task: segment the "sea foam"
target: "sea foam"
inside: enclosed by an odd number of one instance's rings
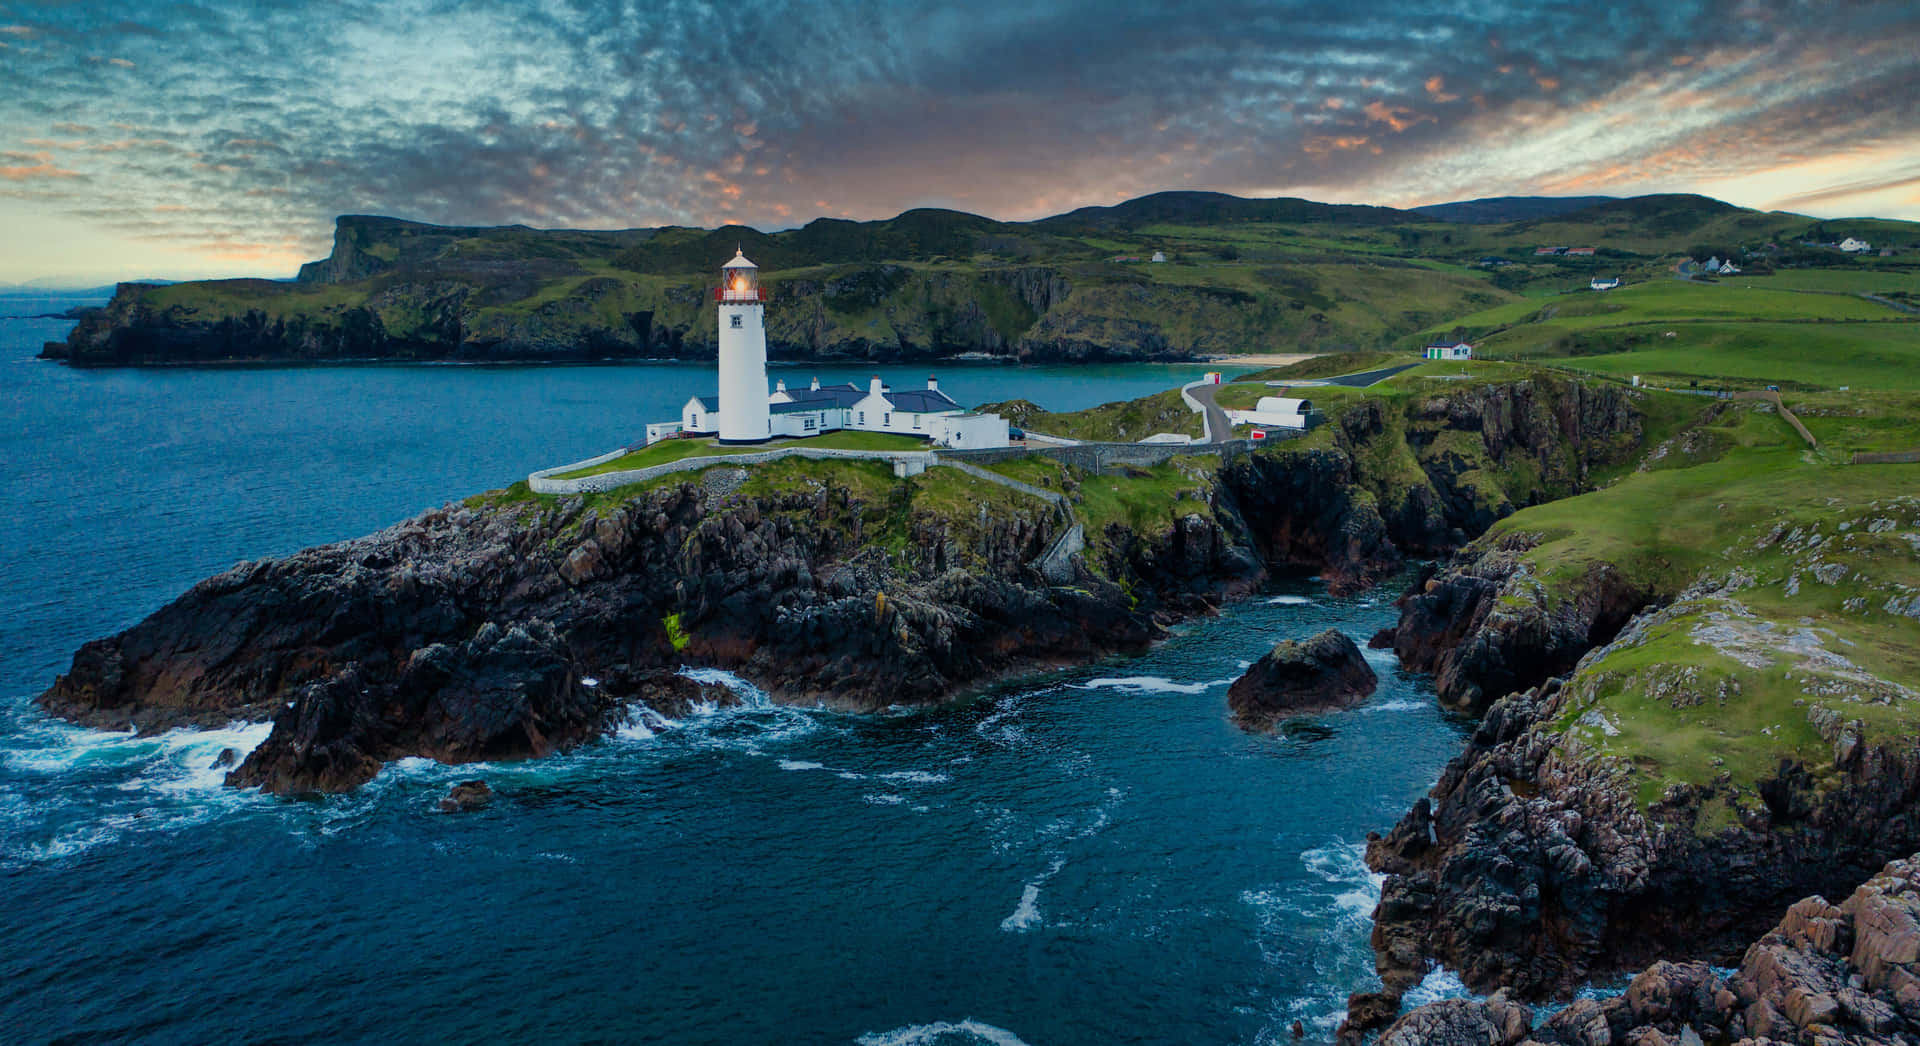
[[[1009,1030],[967,1018],[957,1022],[936,1022],[908,1026],[885,1032],[863,1034],[855,1041],[860,1046],[959,1046],[970,1043],[985,1043],[994,1046],[1029,1046],[1019,1036]]]

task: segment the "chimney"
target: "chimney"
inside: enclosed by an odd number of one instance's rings
[[[939,388],[937,376],[930,375],[927,381],[927,390],[931,392],[939,392]]]
[[[881,378],[877,375],[870,377],[869,395],[876,396],[882,395],[884,391],[884,387]]]
[[[820,388],[820,379],[815,375],[812,379],[810,389],[812,391],[818,391]]]

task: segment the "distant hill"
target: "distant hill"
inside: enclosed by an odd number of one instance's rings
[[[1419,206],[1410,210],[1435,220],[1468,224],[1501,224],[1556,216],[1615,201],[1617,197],[1601,196],[1556,197],[1539,196],[1523,197],[1511,196],[1487,198]]]
[[[1186,192],[1165,192],[1026,222],[1006,222],[953,210],[917,209],[875,222],[822,219],[774,233],[743,226],[577,230],[440,226],[382,216],[342,215],[329,256],[302,267],[298,282],[237,280],[129,287],[47,356],[101,365],[193,360],[712,358],[716,321],[709,291],[737,246],[758,264],[771,300],[766,319],[771,354],[787,359],[898,360],[971,356],[1024,361],[1173,360],[1242,353],[1381,349],[1454,319],[1537,294],[1585,288],[1594,275],[1658,279],[1689,254],[1753,258],[1751,265],[1866,266],[1905,271],[1906,258],[1868,260],[1800,246],[1821,224],[1803,216],[1752,211],[1696,195],[1472,201],[1416,210]],[[1889,222],[1876,241],[1920,240],[1920,225]],[[1594,247],[1577,255],[1540,250],[1558,246]],[[1495,222],[1496,213],[1533,216]]]
[[[1041,227],[1067,229],[1096,227],[1131,228],[1153,224],[1212,224],[1236,222],[1388,225],[1416,220],[1410,212],[1385,207],[1325,204],[1296,198],[1249,199],[1216,192],[1170,191],[1152,194],[1110,206],[1085,207],[1032,223]]]

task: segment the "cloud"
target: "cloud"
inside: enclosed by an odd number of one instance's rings
[[[126,20],[100,4],[12,4],[0,79],[0,141],[86,160],[86,199],[48,196],[77,163],[23,162],[8,188],[130,236],[205,237],[209,247],[291,243],[311,256],[325,252],[334,214],[376,212],[449,223],[612,227],[733,220],[782,227],[821,214],[881,217],[915,205],[952,205],[1018,219],[1175,186],[1404,204],[1507,192],[1714,188],[1839,148],[1920,136],[1920,13],[1908,2],[1637,0],[1575,9],[1532,3],[1463,5],[1451,0],[1164,3],[1141,0],[988,0],[961,8],[926,0],[825,3],[771,0],[718,15],[698,2],[633,5],[519,0],[296,0],[272,5],[209,0]],[[1799,186],[1818,204],[1834,181]]]

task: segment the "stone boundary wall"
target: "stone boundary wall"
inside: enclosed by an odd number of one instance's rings
[[[1770,402],[1774,405],[1781,415],[1796,431],[1810,447],[1818,448],[1817,440],[1801,421],[1785,405],[1779,393],[1768,391],[1746,391],[1737,393],[1732,397],[1736,399],[1755,399]]]
[[[786,447],[767,451],[692,457],[643,468],[605,473],[576,479],[554,479],[554,475],[606,462],[626,453],[623,449],[582,462],[536,471],[528,476],[529,488],[539,494],[570,494],[602,492],[676,473],[730,464],[745,465],[770,462],[790,457],[812,459],[874,460],[917,465],[922,469],[937,463],[937,456],[931,451],[910,452],[863,451],[822,448]]]
[[[1852,458],[1852,464],[1891,464],[1920,463],[1920,449],[1891,452],[1856,452]]]
[[[1067,446],[935,451],[869,451],[800,447],[786,447],[765,451],[691,457],[642,468],[604,473],[575,479],[556,479],[558,475],[611,461],[629,451],[619,449],[589,459],[532,472],[527,479],[533,493],[562,495],[603,492],[681,472],[696,471],[716,466],[761,464],[788,458],[884,461],[894,465],[898,474],[914,474],[930,467],[953,467],[981,479],[1045,499],[1057,505],[1064,504],[1064,496],[976,466],[1040,455],[1098,475],[1114,464],[1155,467],[1181,455],[1217,454],[1225,461],[1250,450],[1252,441],[1238,440],[1221,443],[1195,444],[1084,443]]]

